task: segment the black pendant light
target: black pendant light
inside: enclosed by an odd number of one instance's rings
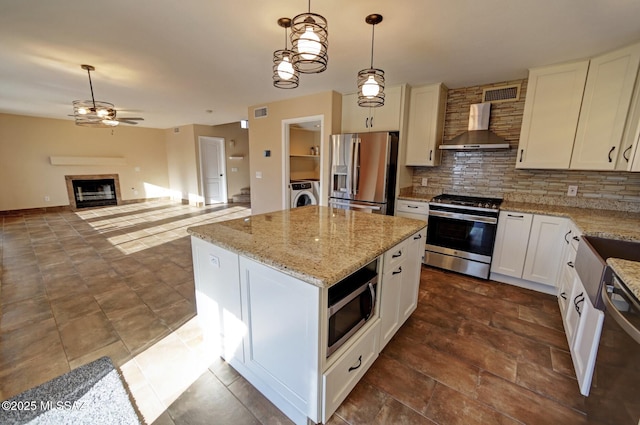
[[[384,105],[385,94],[384,91],[385,84],[384,71],[373,67],[374,36],[375,32],[375,25],[379,24],[383,19],[382,15],[376,14],[370,14],[365,19],[366,23],[372,25],[371,61],[370,68],[359,71],[357,76],[358,92],[358,105],[362,107],[379,107]]]
[[[318,73],[325,71],[328,64],[328,25],[326,19],[319,14],[311,13],[309,0],[308,5],[308,12],[300,14],[294,17],[291,22],[291,41],[293,53],[293,65],[295,69],[301,73],[307,74]]]
[[[278,88],[287,89],[292,89],[298,87],[299,83],[299,74],[293,65],[293,51],[288,49],[287,36],[287,28],[291,27],[291,18],[280,18],[277,22],[279,26],[283,27],[285,32],[285,48],[282,50],[275,50],[273,58],[273,85]]]

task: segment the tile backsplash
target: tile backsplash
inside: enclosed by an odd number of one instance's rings
[[[470,104],[482,102],[482,93],[484,88],[522,83],[519,101],[492,104],[489,129],[509,142],[511,149],[479,151],[442,151],[441,165],[436,167],[414,167],[412,191],[419,194],[451,193],[504,198],[511,201],[536,203],[640,212],[640,173],[560,170],[523,170],[515,168],[527,81],[518,80],[501,83],[449,90],[443,139],[449,140],[467,130]],[[566,197],[568,185],[578,185],[577,197]],[[421,185],[423,176],[428,179],[427,187]]]

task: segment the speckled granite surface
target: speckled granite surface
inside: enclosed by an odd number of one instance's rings
[[[264,264],[306,282],[322,287],[330,286],[355,271],[408,237],[425,227],[425,222],[418,220],[358,212],[319,206],[309,206],[253,216],[246,219],[238,219],[187,228],[189,234]]]
[[[41,425],[75,424],[136,425],[141,423],[125,389],[119,374],[108,357],[103,357],[95,361],[75,369],[50,381],[22,393],[2,403],[0,411],[0,423],[4,425],[16,425],[20,424]]]
[[[627,288],[633,293],[638,300],[640,300],[640,262],[631,261],[613,258],[607,259],[607,263],[624,283]]]

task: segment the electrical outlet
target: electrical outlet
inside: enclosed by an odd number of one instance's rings
[[[428,184],[428,178],[423,177],[422,179],[421,177],[421,186],[427,186]]]
[[[50,197],[47,195],[44,196],[44,201],[47,202],[49,202],[50,201]]]
[[[571,185],[569,187],[568,185],[567,196],[574,197],[577,195],[578,187],[579,186]]]

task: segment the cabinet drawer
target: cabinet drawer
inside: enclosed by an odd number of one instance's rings
[[[428,215],[429,209],[429,205],[427,202],[413,201],[401,200],[397,200],[397,212],[407,212],[411,213]]]
[[[569,239],[570,244],[574,251],[577,251],[580,239],[581,239],[582,233],[578,227],[571,221],[569,221],[569,229],[571,232],[567,237],[568,241]]]
[[[323,391],[322,398],[323,412],[322,419],[325,424],[339,406],[373,363],[378,355],[378,345],[380,320],[377,320],[375,324],[365,332],[355,344],[346,352],[342,356],[337,362],[330,367],[322,377]]]
[[[399,264],[407,258],[408,254],[407,249],[407,245],[406,240],[391,249],[385,252],[384,256],[383,265],[385,271],[387,271]]]

